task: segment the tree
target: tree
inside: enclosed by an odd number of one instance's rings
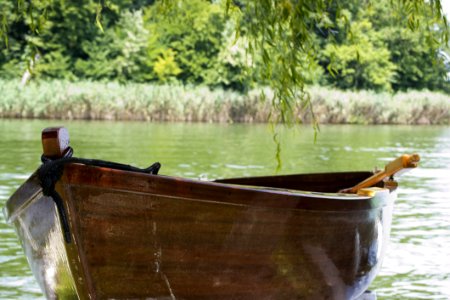
[[[131,11],[124,10],[121,14],[115,26],[106,28],[104,34],[97,35],[94,40],[82,42],[83,57],[76,58],[75,69],[78,76],[95,80],[117,80],[121,82],[131,81],[142,82],[156,78],[152,71],[156,60],[162,51],[161,47],[156,43],[156,38],[144,25],[143,15],[141,10]]]
[[[244,1],[240,5],[228,0],[227,4],[241,16],[250,16],[251,20],[247,24],[252,48],[262,53],[264,63],[262,76],[269,81],[276,94],[272,105],[280,114],[279,120],[291,122],[298,98],[302,104],[308,104],[308,98],[305,94],[304,88],[305,78],[297,70],[313,64],[316,58],[317,44],[313,34],[319,30],[326,31],[328,35],[339,26],[339,22],[349,25],[350,23],[343,12],[345,12],[345,5],[350,5],[356,10],[358,2],[362,5],[373,2],[364,0],[358,1],[318,0],[294,1],[284,0],[278,1],[274,0]],[[402,26],[415,30],[424,25],[428,32],[433,32],[436,26],[445,28],[440,35],[440,40],[430,39],[429,44],[448,44],[448,30],[447,21],[442,12],[441,1],[410,0],[412,1],[391,1],[391,7],[399,12]],[[275,65],[280,67],[276,77],[272,71]],[[429,11],[425,18],[419,17],[424,10]],[[337,35],[344,35],[347,33],[341,31]],[[387,73],[392,72],[388,66]],[[305,56],[308,60],[305,64]]]
[[[225,18],[219,5],[213,4],[203,0],[193,0],[189,1],[181,1],[176,5],[165,7],[160,3],[147,7],[145,11],[145,17],[148,30],[156,35],[158,43],[170,54],[160,58],[160,62],[167,62],[166,57],[173,60],[179,68],[176,74],[176,78],[182,82],[190,84],[211,83],[209,79],[215,75],[215,71],[219,66],[218,58],[224,43],[224,38],[223,34],[225,25]],[[158,64],[170,67],[170,64]]]
[[[413,30],[404,26],[404,20],[408,18],[407,10],[394,9],[386,0],[364,3],[352,1],[347,2],[341,10],[331,15],[335,25],[327,31],[334,34],[320,35],[326,42],[320,46],[325,49],[324,54],[319,60],[325,69],[329,70],[327,81],[339,87],[344,88],[384,90],[429,89],[443,89],[445,84],[445,64],[437,59],[437,55],[442,44],[435,42],[445,35],[446,24],[435,23],[431,28],[427,21],[432,18],[433,14],[431,8],[426,6],[415,15],[415,21],[409,24]],[[321,32],[327,32],[325,28],[321,28]]]
[[[224,0],[219,3],[223,6],[224,18],[232,18],[236,27],[236,35],[245,35],[248,42],[248,51],[250,55],[262,57],[262,62],[256,80],[268,83],[273,88],[275,95],[273,102],[275,121],[294,123],[296,106],[309,104],[305,89],[306,76],[304,70],[316,64],[318,46],[315,32],[321,31],[330,36],[336,30],[340,30],[337,34],[338,47],[344,47],[358,48],[362,40],[339,45],[339,37],[347,38],[349,23],[345,24],[345,10],[350,2],[351,9],[356,10],[359,3],[366,6],[373,3],[367,0],[355,1],[329,0],[261,0],[257,1],[243,0]],[[30,54],[40,47],[54,54],[45,56],[56,61],[55,66],[65,69],[68,64],[62,58],[65,50],[83,60],[83,43],[94,40],[96,33],[93,26],[86,24],[96,24],[100,28],[106,28],[120,18],[120,11],[126,8],[132,10],[147,2],[143,0],[130,2],[124,1],[111,2],[87,0],[68,3],[60,0],[33,0],[27,1],[17,0],[17,5],[14,9],[6,0],[1,1],[1,35],[8,45],[7,31],[13,22],[23,22],[32,34],[29,40]],[[421,27],[430,33],[426,43],[435,49],[437,44],[447,44],[448,28],[446,18],[442,15],[441,0],[406,0],[390,1],[391,8],[398,12],[400,22],[404,27],[416,30]],[[374,37],[369,37],[367,41],[374,53],[381,51],[380,56],[381,64],[375,65],[368,64],[359,51],[352,51],[359,54],[361,61],[345,59],[347,66],[362,64],[364,72],[352,79],[353,84],[360,85],[358,78],[370,77],[377,82],[374,88],[384,87],[386,83],[375,75],[381,71],[388,75],[394,70],[386,61],[385,45]],[[53,49],[52,43],[40,44],[40,37],[46,34],[55,35],[57,30],[72,47],[63,50]],[[188,56],[184,59],[174,49],[173,58],[176,63],[191,69],[198,65],[209,64],[209,61],[194,61]],[[72,33],[80,28],[67,26],[67,20],[76,20],[80,25],[87,26],[87,39],[83,40],[73,39]],[[178,7],[189,6],[190,0],[165,0],[162,12],[176,11]],[[192,49],[182,47],[174,41],[169,41],[173,46],[189,55]],[[198,80],[191,71],[175,75],[185,79],[193,75],[194,81]],[[376,28],[376,24],[370,25],[366,22],[360,22],[359,29]],[[59,17],[50,24],[46,23],[48,15],[54,13]],[[436,27],[443,28],[437,36],[433,34]],[[218,42],[221,38],[212,31],[212,35]],[[209,19],[214,29],[216,19]],[[162,59],[171,59],[167,53]],[[344,26],[337,24],[343,20]]]
[[[331,43],[326,45],[323,53],[324,59],[322,63],[328,66],[330,73],[328,80],[333,82],[340,88],[366,89],[369,90],[390,90],[392,81],[394,80],[396,66],[390,60],[390,52],[378,33],[372,29],[372,24],[369,20],[355,21],[350,26],[350,30],[347,34],[352,36],[346,38],[343,43],[337,45]]]
[[[430,28],[427,20],[432,18],[433,12],[430,7],[426,7],[417,14],[413,30],[400,26],[401,20],[406,18],[405,12],[399,12],[396,16],[389,13],[388,8],[376,2],[369,13],[375,28],[391,53],[391,61],[397,65],[395,77],[392,86],[394,90],[421,89],[425,88],[430,89],[445,89],[446,82],[445,80],[446,68],[444,64],[438,56],[440,48],[445,48],[445,40],[441,43],[437,42],[441,37],[445,35],[448,29],[445,23],[441,24],[437,23]]]

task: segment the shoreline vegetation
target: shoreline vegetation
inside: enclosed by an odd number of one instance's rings
[[[268,122],[271,110],[271,91],[265,91],[267,100],[261,100],[261,91],[253,90],[246,95],[221,89],[211,89],[205,86],[157,85],[130,83],[123,85],[112,82],[106,83],[85,81],[81,82],[72,82],[59,80],[32,82],[22,87],[17,81],[7,80],[0,80],[0,118],[72,119],[93,120],[133,120],[163,122],[211,122],[234,123]],[[314,113],[319,124],[389,124],[450,125],[450,96],[440,92],[420,91],[399,92],[395,94],[366,91],[343,91],[332,88],[312,86],[307,89],[310,95]],[[296,113],[303,123],[311,123],[311,115],[308,108]]]

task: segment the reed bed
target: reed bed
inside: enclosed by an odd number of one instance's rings
[[[62,81],[32,82],[23,87],[15,81],[0,80],[0,117],[5,118],[77,119],[96,120],[131,120],[185,122],[267,122],[271,109],[270,100],[262,101],[258,90],[253,90],[245,95],[230,91],[199,86],[129,84],[90,82],[74,82]],[[365,91],[352,92],[322,87],[309,87],[309,91],[316,118],[320,123],[347,124],[450,124],[450,95],[426,91],[413,91],[394,94]],[[296,113],[305,124],[312,120],[308,110],[300,110]],[[267,99],[271,99],[270,92],[266,91]]]

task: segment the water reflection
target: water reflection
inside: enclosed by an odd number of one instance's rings
[[[316,144],[313,139],[314,133],[309,127],[291,130],[283,130],[280,136],[282,144],[282,173],[299,173],[372,169],[375,165],[382,166],[394,157],[404,153],[416,152],[421,154],[422,160],[421,167],[403,176],[400,181],[399,198],[395,207],[391,240],[381,271],[371,288],[377,291],[378,299],[450,299],[450,260],[449,256],[450,238],[450,127],[368,126],[322,126]],[[266,125],[188,124],[158,124],[127,122],[116,123],[102,122],[68,122],[68,126],[76,156],[106,159],[145,167],[156,161],[162,162],[161,174],[206,179],[272,174],[276,166],[272,137]],[[2,208],[7,198],[39,164],[40,148],[40,130],[56,122],[0,120],[0,204]],[[12,227],[5,224],[2,214],[0,220],[0,298],[19,299],[35,299],[40,296],[39,289],[32,276]]]

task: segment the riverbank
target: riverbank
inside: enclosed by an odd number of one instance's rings
[[[260,92],[255,90],[246,95],[220,89],[212,90],[206,87],[162,86],[139,84],[130,84],[122,85],[115,83],[51,81],[47,82],[31,83],[24,87],[20,86],[18,82],[0,80],[0,117],[5,118],[77,119],[96,120],[132,120],[188,122],[267,122],[270,112],[270,100],[261,101]],[[450,95],[425,91],[412,91],[393,95],[386,93],[379,94],[367,91],[353,92],[321,87],[310,87],[309,91],[316,118],[322,124],[450,124]],[[310,113],[299,111],[298,116],[306,123],[311,121]]]

